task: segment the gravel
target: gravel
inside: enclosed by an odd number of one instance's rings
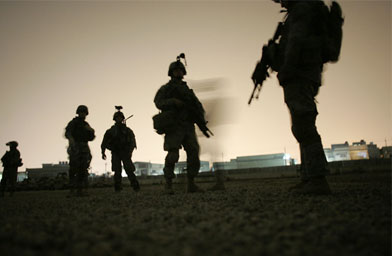
[[[12,197],[0,198],[0,255],[176,255],[192,256],[197,255],[341,255],[391,255],[391,170],[384,171],[356,173],[332,176],[328,177],[333,194],[329,196],[300,196],[291,194],[287,191],[288,187],[295,184],[298,180],[293,178],[283,178],[230,181],[226,183],[226,191],[189,194],[185,193],[185,184],[178,184],[174,187],[175,195],[164,195],[162,185],[144,185],[137,194],[128,186],[120,193],[114,193],[112,188],[89,189],[90,197],[66,198],[68,191],[30,191],[18,192]],[[212,186],[212,183],[201,183],[200,186],[205,189]]]

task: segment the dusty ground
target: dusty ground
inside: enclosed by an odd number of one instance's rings
[[[316,197],[291,195],[286,189],[298,180],[292,178],[231,181],[226,183],[227,192],[209,192],[198,194],[185,194],[183,185],[177,185],[175,196],[163,195],[161,186],[144,186],[140,192],[136,194],[128,187],[120,194],[114,194],[112,188],[90,189],[90,197],[67,199],[65,191],[50,191],[18,192],[12,197],[0,198],[0,255],[190,255],[356,255],[391,255],[391,177],[390,172],[348,174],[328,177],[334,195]],[[200,186],[206,188],[213,184],[205,183]]]

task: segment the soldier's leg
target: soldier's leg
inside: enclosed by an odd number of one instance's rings
[[[17,175],[17,167],[15,167],[10,170],[9,181],[9,187],[10,195],[12,196],[16,189]]]
[[[316,178],[325,180],[325,175],[328,174],[327,163],[320,136],[315,125],[318,112],[314,99],[316,87],[312,83],[305,81],[300,81],[300,82],[289,84],[284,89],[285,101],[290,111],[292,122],[292,130],[293,134],[299,143],[301,152],[301,175],[302,183],[298,186],[301,188],[309,183],[309,180]],[[328,189],[326,187],[325,191],[329,190],[329,186]]]
[[[170,179],[170,180],[174,178],[175,176],[174,172],[175,164],[178,162],[179,158],[179,150],[177,149],[171,149],[173,150],[169,150],[166,156],[165,161],[165,165],[163,170],[164,172],[164,176],[166,180]]]
[[[77,176],[76,174],[77,184],[77,194],[80,196],[86,196],[88,195],[86,190],[88,185],[88,171],[90,160],[90,155],[85,153],[80,155],[79,162],[79,166],[77,170]]]
[[[112,152],[112,157],[111,162],[112,166],[112,170],[114,173],[113,180],[114,178],[114,190],[118,192],[122,190],[122,171],[121,158],[118,152]]]
[[[175,178],[174,170],[175,166],[179,159],[179,149],[181,148],[181,144],[183,139],[185,135],[185,131],[179,130],[174,132],[166,134],[164,140],[164,150],[168,152],[165,159],[165,165],[163,170],[165,179],[166,181],[165,187],[165,191],[169,194],[173,194],[172,185],[172,179]]]
[[[193,192],[201,192],[202,190],[196,186],[194,182],[194,178],[198,175],[200,167],[200,160],[199,155],[200,149],[195,132],[194,130],[188,132],[184,139],[183,144],[185,152],[186,150],[187,156],[187,172],[188,184],[187,191],[192,193]]]
[[[69,177],[69,187],[70,191],[69,196],[74,196],[75,191],[76,187],[76,178],[77,168],[75,156],[70,156],[69,167],[68,175]]]
[[[124,169],[127,175],[130,182],[130,184],[134,191],[138,191],[140,190],[140,186],[135,174],[134,173],[136,169],[131,159],[132,157],[132,152],[123,152],[122,156],[122,160],[124,167]]]
[[[9,179],[8,170],[4,169],[3,171],[2,178],[0,184],[0,196],[3,197],[5,192],[8,179]]]

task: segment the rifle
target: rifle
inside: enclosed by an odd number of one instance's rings
[[[192,114],[194,119],[194,121],[199,128],[208,139],[211,135],[214,136],[213,132],[207,127],[207,123],[208,123],[205,119],[204,114],[205,112],[202,106],[202,105],[195,95],[194,96],[193,90],[189,89],[189,91],[185,93],[185,100],[190,103],[186,105]]]
[[[262,55],[261,60],[257,63],[254,71],[251,78],[254,84],[254,88],[248,102],[249,106],[254,98],[258,99],[263,83],[269,75],[268,71],[270,68],[275,69],[277,68],[273,64],[273,60],[274,56],[271,56],[276,49],[277,44],[276,40],[280,37],[283,26],[283,22],[279,22],[275,32],[273,38],[269,40],[267,45],[264,45],[262,49]]]

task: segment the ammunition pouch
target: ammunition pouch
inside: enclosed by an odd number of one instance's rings
[[[168,133],[175,130],[178,125],[178,116],[176,111],[163,111],[153,116],[153,126],[157,133],[159,134],[163,134]]]

